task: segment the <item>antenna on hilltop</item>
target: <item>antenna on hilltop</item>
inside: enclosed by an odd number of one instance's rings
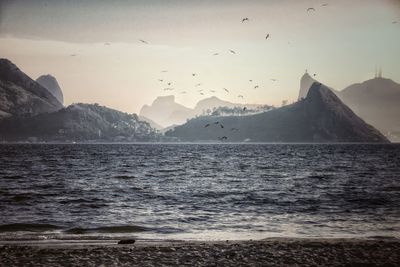
[[[382,69],[380,66],[378,74],[378,78],[382,78]]]

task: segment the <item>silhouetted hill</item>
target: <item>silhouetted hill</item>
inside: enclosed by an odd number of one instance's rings
[[[209,116],[205,116],[193,119],[183,125],[175,127],[174,129],[166,133],[167,136],[176,137],[183,141],[222,140],[226,137],[227,141],[241,142],[241,141],[264,142],[389,142],[381,133],[358,117],[327,87],[318,83],[313,83],[305,99],[290,105],[259,114],[246,116],[215,117]]]
[[[361,83],[351,85],[338,93],[338,95],[356,114],[394,140],[400,140],[400,84],[397,83],[390,79],[380,78],[374,78]]]
[[[37,82],[44,87],[62,104],[64,103],[63,100],[63,94],[61,89],[56,79],[56,78],[49,74],[45,75],[43,75],[39,77],[36,81]]]
[[[193,116],[193,110],[175,102],[175,97],[172,95],[168,96],[161,96],[156,98],[150,106],[146,105],[143,106],[139,114],[147,118],[164,127],[175,124],[180,124],[185,123],[186,119]]]
[[[0,139],[11,141],[23,140],[44,141],[87,141],[91,140],[110,141],[157,141],[161,136],[146,122],[138,120],[137,115],[125,113],[95,104],[73,104],[56,112],[40,114],[29,118],[7,118],[0,123]]]
[[[52,112],[62,108],[62,104],[45,88],[33,80],[24,73],[10,61],[6,59],[0,59],[0,118],[11,116],[31,116],[46,112]]]

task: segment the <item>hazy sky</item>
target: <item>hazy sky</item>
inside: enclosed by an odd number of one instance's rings
[[[272,0],[268,1],[188,0],[94,1],[62,0],[58,1],[32,0],[0,0],[0,57],[8,58],[34,79],[43,74],[53,74],[62,87],[66,104],[77,102],[97,103],[128,112],[138,112],[143,104],[150,104],[156,96],[174,94],[178,102],[191,107],[200,99],[214,95],[225,100],[244,103],[280,104],[283,99],[293,100],[297,98],[300,78],[306,68],[322,82],[339,90],[354,82],[360,82],[373,77],[375,65],[382,66],[384,76],[400,82],[400,1],[392,0],[325,0]],[[249,21],[241,23],[243,17],[248,17]],[[176,88],[172,91],[163,91],[168,87]],[[315,8],[315,12],[306,10],[310,7]],[[204,89],[204,95],[200,95],[199,89]],[[146,40],[149,44],[141,43],[140,39]],[[244,100],[237,98],[239,94],[244,96]],[[229,53],[229,49],[235,50],[236,54]],[[222,88],[230,89],[229,95]],[[268,32],[271,38],[264,39]]]

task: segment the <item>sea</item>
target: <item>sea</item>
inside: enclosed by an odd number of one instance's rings
[[[0,144],[0,241],[15,240],[103,240],[125,238],[153,240],[256,240],[273,237],[336,238],[400,237],[400,144],[214,144],[157,143],[149,144]]]

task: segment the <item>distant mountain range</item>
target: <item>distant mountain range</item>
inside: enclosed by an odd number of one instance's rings
[[[160,96],[155,99],[151,105],[144,105],[140,112],[140,116],[149,119],[159,125],[163,127],[168,127],[172,125],[179,125],[185,123],[189,119],[213,109],[213,108],[224,107],[232,108],[237,107],[243,107],[252,108],[260,106],[255,104],[246,104],[246,105],[222,100],[214,96],[199,101],[193,109],[184,106],[175,102],[175,97],[172,95],[168,96]]]
[[[53,112],[63,108],[62,104],[44,87],[29,77],[18,68],[10,61],[6,59],[0,59],[0,119],[5,117],[14,116],[31,116],[46,112]]]
[[[380,77],[376,77],[364,82],[351,85],[340,91],[333,90],[338,97],[359,116],[364,120],[378,129],[390,139],[394,141],[400,141],[400,85],[392,80]],[[307,93],[311,83],[318,82],[307,73],[302,76],[300,83],[299,100],[303,98]]]
[[[62,91],[53,75],[44,75],[34,81],[7,59],[0,59],[0,141],[22,141],[26,140],[47,141],[118,141],[125,142],[138,141],[177,140],[190,141],[215,140],[269,142],[387,142],[386,138],[368,123],[372,124],[393,140],[400,140],[400,122],[399,117],[400,85],[391,80],[379,77],[362,83],[352,85],[341,91],[335,91],[321,84],[306,73],[302,78],[300,84],[299,101],[291,105],[280,108],[266,106],[232,103],[213,96],[199,101],[194,108],[189,108],[175,102],[174,96],[159,97],[149,106],[145,105],[139,115],[125,113],[95,104],[74,104],[64,108]],[[161,134],[166,131],[166,138]]]
[[[355,114],[327,87],[319,83],[313,83],[307,93],[306,98],[290,105],[259,114],[246,116],[226,116],[222,117],[208,116],[203,116],[192,119],[183,125],[174,128],[166,133],[167,136],[176,137],[183,141],[224,141],[241,142],[245,141],[260,142],[389,142],[378,130],[367,124]]]

